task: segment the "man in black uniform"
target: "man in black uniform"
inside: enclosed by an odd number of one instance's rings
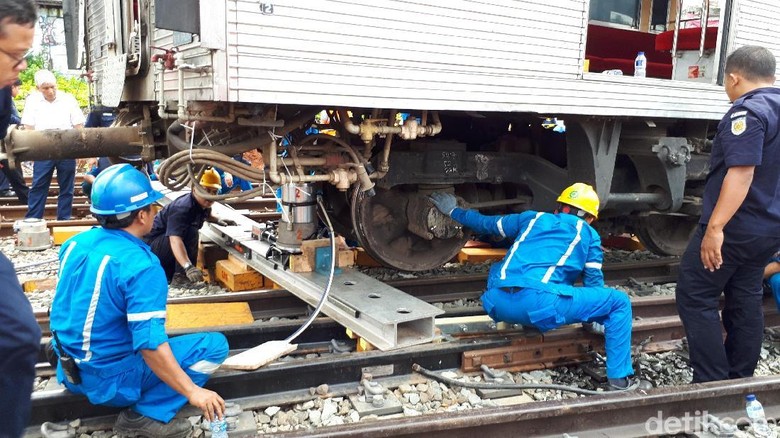
[[[13,265],[4,254],[0,255],[0,437],[20,437],[29,421],[31,404],[30,399],[32,391],[41,333],[30,304],[23,292],[16,275]],[[13,103],[11,99],[10,87],[18,78],[18,73],[26,68],[25,54],[32,45],[37,14],[33,0],[3,0],[0,4],[0,88],[4,88],[0,100],[0,132],[4,138],[8,127]]]
[[[213,217],[211,213],[211,208],[214,202],[203,198],[193,191],[178,198],[163,208],[155,217],[152,230],[144,238],[159,259],[164,269],[169,283],[173,281],[176,273],[176,281],[172,283],[176,285],[186,284],[183,275],[192,283],[202,282],[204,278],[203,272],[193,264],[197,259],[197,252],[199,240],[199,231],[205,221],[226,225],[235,225],[235,221]],[[216,195],[221,186],[221,179],[214,169],[206,169],[200,180],[200,185],[210,193]]]
[[[687,335],[694,383],[752,376],[760,354],[764,326],[762,308],[762,279],[764,268],[780,245],[780,127],[780,89],[774,88],[776,65],[775,57],[768,49],[756,46],[743,46],[729,55],[725,68],[724,87],[733,105],[720,122],[714,141],[704,195],[702,214],[698,228],[682,257],[676,292],[677,307]],[[719,297],[724,292],[723,326],[718,315]],[[722,337],[722,326],[727,332],[725,343]]]

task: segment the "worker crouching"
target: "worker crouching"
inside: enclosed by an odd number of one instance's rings
[[[503,260],[491,267],[486,290],[482,297],[484,309],[493,320],[535,327],[543,332],[565,325],[580,322],[602,324],[606,342],[607,368],[610,389],[622,389],[630,386],[629,376],[633,375],[630,351],[632,312],[629,297],[618,290],[605,287],[602,270],[603,256],[600,237],[590,224],[598,215],[599,199],[592,187],[582,183],[577,183],[564,190],[558,199],[559,207],[555,214],[531,211],[503,216],[486,216],[472,210],[458,208],[456,198],[451,194],[435,193],[431,196],[432,202],[443,213],[478,233],[490,234],[515,240]],[[573,287],[574,282],[582,275],[584,287]]]
[[[214,201],[207,200],[194,191],[178,198],[163,208],[156,217],[152,229],[144,238],[159,259],[165,272],[167,280],[173,286],[185,286],[196,287],[203,284],[204,274],[194,263],[197,259],[197,252],[199,240],[199,230],[206,221],[224,225],[235,225],[234,221],[227,219],[221,219],[212,215],[211,211]],[[216,195],[222,187],[221,180],[216,171],[208,168],[203,174],[200,180],[200,184],[209,194]]]
[[[96,178],[91,196],[91,210],[101,225],[65,241],[60,252],[60,275],[51,309],[50,322],[58,358],[57,377],[71,392],[84,395],[94,404],[128,408],[119,415],[114,430],[119,436],[184,437],[190,433],[191,425],[187,419],[174,417],[181,407],[188,402],[201,409],[208,420],[224,414],[224,401],[218,394],[202,387],[228,355],[228,343],[221,333],[192,334],[168,339],[165,329],[168,284],[158,259],[141,239],[152,227],[154,216],[152,204],[163,195],[152,189],[148,177],[128,164],[110,166]]]

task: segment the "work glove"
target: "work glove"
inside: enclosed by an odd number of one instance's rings
[[[445,215],[450,216],[452,212],[457,206],[457,201],[454,195],[447,193],[443,193],[437,192],[430,195],[430,198],[435,207]]]
[[[186,275],[188,279],[192,282],[204,282],[204,275],[202,271],[197,267],[193,265],[186,269]]]
[[[602,324],[595,322],[588,323],[583,321],[582,325],[585,330],[591,333],[597,334],[600,335],[604,335],[605,333],[605,326]]]
[[[224,226],[233,226],[237,225],[236,221],[235,221],[231,219],[218,219],[216,223],[217,225]]]

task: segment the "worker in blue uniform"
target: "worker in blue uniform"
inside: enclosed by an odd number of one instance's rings
[[[780,246],[780,104],[780,89],[774,88],[776,65],[775,56],[768,49],[757,46],[743,46],[728,56],[724,71],[724,88],[733,105],[719,123],[712,147],[709,172],[706,181],[699,225],[681,259],[680,270],[676,291],[676,303],[687,337],[694,383],[752,376],[759,358],[763,338],[762,281],[765,266]],[[719,296],[725,294],[725,305],[722,311],[722,325],[719,313]],[[725,343],[722,335],[723,327],[726,331]]]
[[[605,287],[601,268],[603,257],[600,237],[589,224],[598,217],[599,198],[591,186],[578,182],[564,190],[557,200],[560,204],[555,213],[530,211],[502,216],[486,216],[475,211],[457,207],[456,197],[446,193],[435,193],[430,197],[438,210],[477,233],[497,235],[515,240],[503,260],[491,266],[486,291],[482,296],[483,308],[493,320],[535,327],[543,332],[565,325],[579,322],[602,324],[605,336],[607,360],[607,373],[610,389],[622,389],[630,386],[633,373],[630,350],[632,313],[629,296],[617,290]],[[584,287],[574,287],[573,283],[582,276]]]
[[[224,400],[216,393],[202,387],[228,355],[228,343],[221,333],[201,333],[168,338],[165,327],[168,285],[158,259],[141,239],[152,227],[154,216],[152,204],[163,195],[152,189],[148,177],[128,164],[117,164],[103,171],[95,180],[90,209],[101,225],[65,241],[60,251],[60,275],[50,313],[50,324],[54,339],[54,350],[58,355],[57,379],[72,392],[85,395],[93,404],[130,408],[121,411],[113,430],[121,436],[145,436],[186,437],[192,430],[187,418],[173,418],[187,401],[201,410],[208,420],[224,414]]]
[[[763,276],[765,284],[768,286],[775,299],[775,303],[778,310],[780,313],[780,252],[776,252],[772,257],[770,262],[765,267]]]
[[[4,254],[0,254],[0,436],[14,438],[22,436],[30,418],[31,400],[41,335],[40,329],[34,316],[32,308],[19,283],[13,264]],[[5,0],[0,3],[0,97],[0,137],[4,138],[14,109],[11,93],[11,86],[27,66],[25,55],[33,43],[37,13],[35,3],[31,0]],[[2,172],[17,175],[7,167],[7,160],[2,160]]]
[[[169,283],[176,285],[196,285],[204,280],[204,274],[194,263],[197,259],[197,252],[199,240],[199,230],[206,221],[224,225],[235,225],[234,221],[227,219],[221,219],[212,215],[211,210],[214,201],[208,200],[193,191],[178,198],[163,208],[156,217],[152,229],[144,238],[158,258],[159,258]],[[209,194],[216,195],[222,187],[220,177],[214,169],[206,169],[200,180],[200,184]],[[178,274],[174,282],[174,274]]]

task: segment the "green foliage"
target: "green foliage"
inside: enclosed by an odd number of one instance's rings
[[[32,54],[27,59],[28,68],[20,73],[20,79],[22,83],[19,94],[15,97],[15,102],[20,113],[23,111],[25,99],[32,93],[37,91],[34,79],[34,75],[38,70],[45,69],[45,58],[40,54]],[[73,95],[82,109],[86,110],[89,105],[89,93],[88,84],[82,78],[66,76],[56,71],[52,71],[57,79],[57,90],[67,92]]]

